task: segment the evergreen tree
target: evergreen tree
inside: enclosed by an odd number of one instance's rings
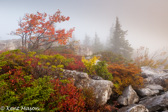
[[[85,35],[84,42],[83,40],[83,45],[87,47],[90,47],[90,43],[91,45],[90,41],[91,43],[90,38],[88,35]]]
[[[107,51],[111,51],[111,39],[113,38],[114,28],[114,23],[110,29],[110,35],[106,38],[105,49]]]
[[[121,29],[121,25],[120,25],[118,17],[116,19],[116,23],[114,28],[113,35],[111,39],[112,52],[117,53],[115,54],[119,54],[123,56],[128,59],[132,58],[131,57],[131,56],[133,49],[130,45],[128,41],[129,40],[125,40],[125,36],[127,32],[128,31],[124,31]]]
[[[97,34],[96,32],[95,35],[93,42],[92,49],[94,53],[98,52],[103,50],[103,46],[100,41],[100,39]]]

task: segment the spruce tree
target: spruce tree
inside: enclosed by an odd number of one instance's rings
[[[83,41],[83,45],[86,47],[90,47],[90,43],[91,45],[90,41],[91,43],[90,38],[88,35],[85,35],[85,37]]]
[[[111,40],[111,49],[113,53],[119,54],[123,56],[128,59],[132,58],[131,57],[131,56],[133,49],[130,45],[128,41],[128,40],[125,39],[125,35],[127,34],[127,31],[123,31],[121,28],[121,27],[118,17],[116,18],[116,22],[113,33]]]
[[[101,42],[100,43],[100,39],[97,34],[96,32],[95,35],[93,42],[92,49],[94,53],[99,52],[103,50],[103,46]]]

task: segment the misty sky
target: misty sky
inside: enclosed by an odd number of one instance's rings
[[[115,19],[118,15],[123,30],[128,30],[128,34],[126,38],[134,48],[141,46],[145,46],[156,50],[160,48],[167,47],[168,39],[168,0],[0,0],[0,39],[5,39],[20,38],[15,36],[7,35],[12,31],[18,28],[18,20],[23,17],[25,13],[36,13],[37,11],[41,12],[45,12],[49,14],[54,14],[59,8],[63,15],[70,17],[70,21],[63,23],[57,25],[58,28],[63,28],[67,29],[75,27],[75,31],[74,34],[77,39],[83,40],[86,34],[90,36],[90,37],[94,37],[95,31],[104,43],[105,42],[110,33],[110,29],[115,23]]]

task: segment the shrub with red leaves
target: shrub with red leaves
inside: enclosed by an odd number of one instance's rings
[[[51,99],[49,101],[49,107],[53,109],[54,111],[54,107],[58,112],[59,109],[59,112],[81,112],[85,110],[85,106],[84,97],[80,89],[76,88],[73,84],[73,82],[67,82],[67,80],[63,80],[61,81],[57,79],[55,79],[51,81],[54,85],[54,88],[55,92],[51,94]]]
[[[69,54],[64,54],[62,55],[68,58],[72,58],[75,60],[67,66],[66,65],[65,69],[73,70],[82,71],[84,72],[86,69],[86,68],[81,60],[82,58],[82,56],[75,55]]]
[[[31,86],[31,82],[33,81],[33,77],[31,77],[31,80],[29,80],[25,78],[25,74],[22,70],[21,68],[19,69],[11,69],[7,72],[11,75],[8,76],[9,87],[18,92],[19,92],[18,89],[19,88],[26,88]]]

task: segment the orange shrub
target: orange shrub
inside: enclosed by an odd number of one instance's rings
[[[90,111],[98,108],[98,104],[96,102],[96,95],[94,93],[93,88],[84,88],[83,87],[82,92],[85,98],[85,105],[86,111]]]
[[[112,82],[113,82],[115,87],[114,88],[114,92],[115,92],[120,95],[124,89],[126,87],[130,85],[131,85],[135,88],[139,87],[143,85],[143,78],[139,75],[138,74],[140,73],[140,69],[136,66],[133,64],[123,65],[125,64],[112,64],[114,65],[109,65],[108,68],[109,72],[113,74],[113,77]]]

